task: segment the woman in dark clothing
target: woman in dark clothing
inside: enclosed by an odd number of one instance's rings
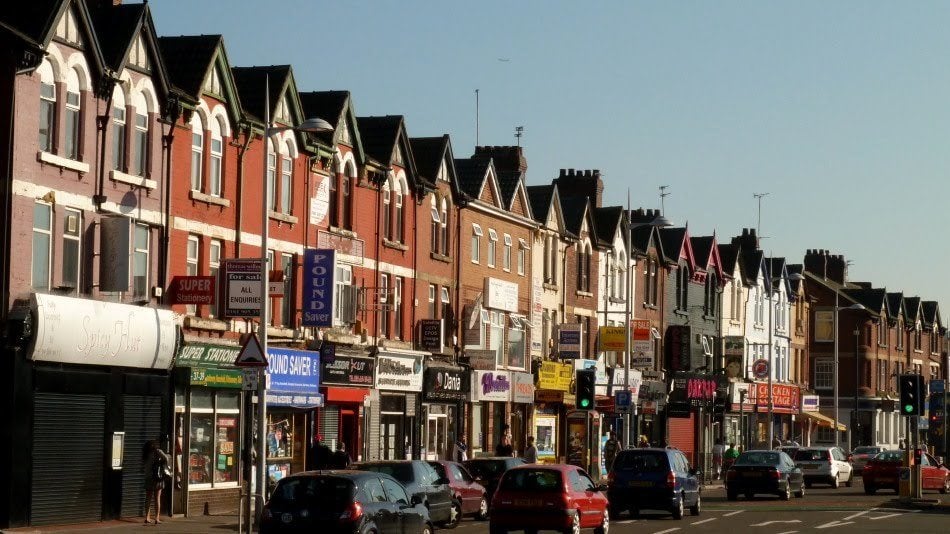
[[[509,425],[505,424],[502,428],[501,438],[496,447],[496,456],[505,457],[509,457],[513,456],[513,448],[511,434]]]
[[[161,493],[164,486],[165,469],[171,459],[160,447],[158,440],[151,440],[145,444],[143,452],[143,466],[145,477],[146,500],[145,517],[145,523],[150,524],[150,511],[154,503],[155,510],[155,524],[160,524],[160,511]]]

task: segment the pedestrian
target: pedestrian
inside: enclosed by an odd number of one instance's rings
[[[457,439],[454,445],[452,453],[452,460],[459,463],[467,461],[468,457],[467,452],[467,447],[466,438],[464,435],[460,435]]]
[[[717,438],[712,450],[715,478],[717,481],[721,476],[723,464],[723,456],[725,449],[722,438]]]
[[[772,449],[776,448],[781,446],[782,444],[781,440],[777,437],[774,437],[772,441]]]
[[[317,434],[312,445],[310,452],[310,470],[323,470],[331,468],[333,460],[333,451],[323,443],[323,439],[321,434]]]
[[[150,440],[143,446],[143,467],[145,478],[146,501],[145,516],[145,525],[150,523],[150,512],[154,503],[155,517],[154,524],[160,524],[161,493],[164,486],[164,481],[170,460],[169,455],[162,451],[158,440]]]
[[[638,446],[641,448],[649,448],[651,445],[646,435],[640,435],[639,437],[639,441]]]
[[[337,451],[332,454],[332,469],[346,469],[350,467],[351,459],[345,449],[345,446],[341,441],[338,445]]]
[[[527,441],[527,446],[524,452],[523,458],[526,464],[531,464],[537,463],[537,448],[535,445],[535,438],[532,436],[528,436]]]
[[[496,456],[503,457],[512,457],[514,452],[510,432],[510,427],[507,423],[502,426],[502,433],[496,448]]]
[[[620,448],[620,444],[614,431],[609,431],[608,435],[608,439],[605,443],[603,449],[605,469],[609,472],[615,459],[616,455]]]

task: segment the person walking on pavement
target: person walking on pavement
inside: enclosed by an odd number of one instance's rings
[[[496,447],[496,456],[503,457],[509,457],[513,456],[513,447],[510,432],[510,426],[506,423],[502,428],[502,433],[499,441]]]
[[[145,512],[145,525],[150,523],[150,512],[154,503],[155,517],[154,524],[160,524],[161,493],[164,486],[164,481],[166,470],[170,460],[169,455],[162,451],[158,440],[150,440],[145,445],[143,451],[143,466],[145,477],[146,503]]]
[[[465,461],[468,459],[466,438],[464,435],[459,436],[454,445],[452,453],[452,461],[460,463]]]
[[[638,446],[641,448],[649,448],[651,444],[650,444],[649,440],[646,435],[640,435],[639,440]]]
[[[723,457],[725,450],[722,438],[717,438],[712,450],[715,478],[717,480],[721,478],[723,465]]]
[[[616,455],[620,448],[620,444],[614,431],[610,431],[608,434],[608,439],[604,445],[604,463],[605,469],[609,472],[615,459]]]
[[[723,464],[724,469],[728,470],[734,463],[738,457],[740,453],[738,449],[736,448],[735,443],[730,443],[729,447],[725,451],[723,454],[724,459]]]
[[[526,464],[531,464],[537,463],[537,448],[535,445],[535,438],[532,436],[528,436],[527,441],[527,446],[524,452],[523,458]]]
[[[349,455],[345,450],[345,445],[341,442],[340,442],[337,449],[332,456],[332,468],[337,469],[348,469],[352,460]]]

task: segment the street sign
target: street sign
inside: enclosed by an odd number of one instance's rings
[[[620,390],[615,392],[615,406],[619,408],[628,408],[631,404],[631,400],[632,396],[630,391]]]
[[[763,379],[769,377],[769,362],[765,359],[758,359],[753,363],[752,368],[753,374],[756,378]]]
[[[254,368],[243,369],[242,386],[242,391],[257,391],[259,386],[259,371]]]
[[[251,333],[247,338],[242,346],[241,350],[233,364],[238,367],[267,367],[268,363],[256,334]]]

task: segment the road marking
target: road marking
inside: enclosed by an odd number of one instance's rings
[[[791,530],[793,531],[786,531],[778,534],[794,534],[798,532],[800,532],[796,530]]]
[[[853,521],[832,521],[813,528],[819,529],[823,529],[832,527],[841,526],[854,523]]]
[[[657,532],[653,533],[656,534],[666,534],[672,532],[674,532],[681,529],[677,527],[678,528],[673,528]]]
[[[868,513],[875,510],[876,509],[871,509],[862,511],[851,515],[844,518],[844,520],[850,520]]]
[[[745,510],[738,510],[736,511],[731,512],[724,514],[723,513],[723,517],[727,517],[735,515],[743,512]]]
[[[695,522],[690,525],[698,525],[716,520],[718,518],[710,518],[704,520]]]
[[[771,520],[756,524],[749,524],[753,527],[762,526],[767,526],[772,524],[783,523],[801,523],[801,520],[794,519],[796,520]]]
[[[870,520],[877,520],[889,518],[904,515],[903,513],[890,513],[892,514],[888,514],[880,516],[873,517],[869,517]]]

